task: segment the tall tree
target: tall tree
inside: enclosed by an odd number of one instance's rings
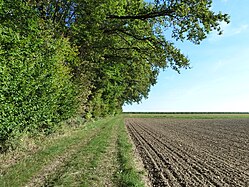
[[[212,0],[155,0],[150,2],[142,0],[133,1],[133,0],[65,0],[43,0],[39,1],[31,0],[33,4],[40,13],[44,20],[51,20],[58,34],[68,36],[71,42],[79,47],[79,51],[80,63],[73,67],[75,76],[79,78],[82,75],[86,76],[91,86],[91,91],[87,99],[88,111],[100,110],[104,113],[112,113],[110,108],[114,106],[121,108],[124,103],[140,102],[143,97],[147,97],[151,86],[155,84],[160,69],[170,67],[179,72],[181,68],[189,68],[189,60],[174,44],[174,40],[188,41],[198,44],[212,31],[218,31],[218,34],[222,34],[220,24],[223,21],[229,23],[229,18],[227,14],[217,13],[211,10]],[[97,112],[97,115],[101,115],[101,112]]]

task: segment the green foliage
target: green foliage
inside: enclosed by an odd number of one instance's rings
[[[77,92],[71,80],[71,71],[65,64],[72,62],[77,55],[76,51],[65,38],[59,38],[55,39],[52,33],[48,30],[44,29],[34,11],[21,2],[5,1],[0,10],[0,15],[3,21],[0,27],[0,63],[1,61],[0,71],[0,143],[4,142],[10,138],[24,132],[44,131],[50,133],[59,122],[72,116],[75,112],[77,106],[76,101]],[[7,11],[10,15],[6,15]]]

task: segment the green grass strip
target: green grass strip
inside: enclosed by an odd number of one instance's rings
[[[120,167],[118,172],[117,173],[118,182],[118,186],[123,187],[144,187],[144,184],[141,179],[141,175],[136,169],[134,166],[134,158],[132,152],[133,152],[131,143],[129,141],[128,135],[126,130],[125,128],[124,121],[121,117],[118,122],[119,126],[119,131],[117,143],[118,145],[118,160],[120,164]]]

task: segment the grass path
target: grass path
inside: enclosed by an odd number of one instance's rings
[[[40,147],[33,154],[29,154],[25,157],[15,162],[8,167],[0,168],[0,183],[2,187],[29,186],[80,186],[84,187],[101,186],[144,186],[140,181],[140,176],[134,167],[132,151],[124,125],[123,118],[119,116],[114,118],[109,118],[85,125],[77,130],[69,133],[71,135],[58,138],[59,141],[44,141],[42,147]]]

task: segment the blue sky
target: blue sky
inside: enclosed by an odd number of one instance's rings
[[[148,111],[155,112],[249,112],[249,27],[249,0],[214,0],[212,9],[215,11],[221,11],[230,15],[231,24],[221,23],[224,32],[221,37],[212,32],[206,40],[199,45],[195,45],[188,42],[176,44],[190,59],[192,69],[184,70],[179,74],[170,69],[161,72],[158,78],[158,82],[151,90],[148,99],[144,100],[139,104],[127,105],[123,107],[124,111],[144,112]]]

